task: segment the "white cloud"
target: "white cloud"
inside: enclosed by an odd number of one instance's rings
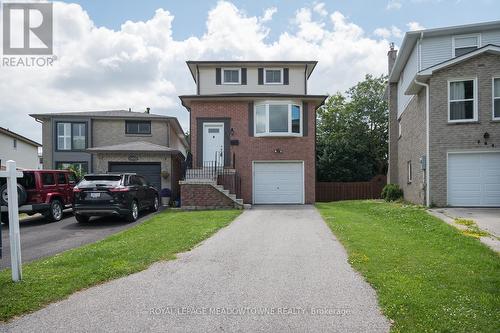
[[[325,8],[325,4],[321,2],[319,3],[315,3],[313,7],[314,12],[315,12],[321,16],[326,16],[328,15],[328,11]]]
[[[419,23],[414,21],[411,22],[407,23],[407,26],[410,31],[413,31],[422,30],[426,28]]]
[[[195,85],[185,64],[186,60],[216,59],[225,60],[253,59],[258,60],[319,60],[318,65],[309,82],[309,93],[322,94],[345,90],[363,78],[366,73],[381,74],[386,71],[387,42],[383,40],[369,38],[362,29],[339,12],[315,19],[311,16],[315,8],[305,7],[297,10],[290,31],[281,32],[273,42],[267,40],[270,31],[265,19],[272,17],[273,9],[266,10],[263,17],[249,16],[230,2],[220,1],[208,14],[206,21],[206,30],[203,35],[175,41],[172,32],[173,13],[159,8],[149,20],[136,22],[126,21],[118,31],[96,26],[80,5],[54,2],[54,29],[55,41],[54,52],[58,58],[53,67],[41,68],[16,68],[0,67],[0,126],[9,128],[36,140],[41,140],[41,126],[26,115],[30,113],[55,112],[78,110],[123,109],[143,110],[148,106],[155,113],[177,116],[184,128],[188,127],[188,113],[180,104],[178,95],[195,93]]]
[[[270,7],[265,10],[263,15],[261,18],[261,22],[266,22],[271,20],[273,15],[277,12],[277,8],[275,7]]]
[[[385,39],[388,39],[392,37],[399,38],[401,38],[403,34],[401,30],[397,27],[396,26],[392,26],[389,28],[378,28],[374,30],[374,35],[378,36]]]
[[[401,1],[399,0],[389,0],[386,6],[386,9],[389,10],[397,10],[401,9],[402,5]]]

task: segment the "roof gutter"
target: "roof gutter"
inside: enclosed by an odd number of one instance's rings
[[[425,110],[426,118],[426,155],[425,168],[426,166],[425,175],[425,182],[426,182],[425,186],[426,194],[426,207],[430,207],[431,202],[430,197],[430,160],[429,156],[430,152],[430,118],[429,120],[430,112],[430,87],[428,83],[421,82],[416,79],[414,79],[415,84],[422,86],[426,88],[426,107],[425,105],[426,111]]]

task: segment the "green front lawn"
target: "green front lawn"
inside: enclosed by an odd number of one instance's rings
[[[393,332],[498,332],[500,327],[500,260],[499,256],[474,238],[462,235],[460,231],[427,214],[425,210],[418,207],[372,201],[346,201],[334,203],[318,203],[317,206],[326,222],[347,250],[350,262],[376,290],[381,308],[386,316],[395,321],[392,328]]]
[[[63,298],[78,290],[133,273],[144,269],[156,261],[174,259],[176,253],[187,251],[203,240],[209,237],[221,228],[226,226],[242,212],[235,210],[176,212],[168,211],[157,215],[142,224],[109,237],[104,240],[75,249],[64,252],[55,256],[33,262],[23,266],[23,281],[18,283],[11,282],[11,270],[0,271],[0,320],[4,321],[21,314],[39,309],[49,303]]]

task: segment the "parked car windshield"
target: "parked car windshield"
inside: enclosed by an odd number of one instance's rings
[[[121,176],[119,175],[87,175],[89,176],[84,176],[84,177],[77,186],[80,187],[94,187],[98,186],[107,187],[112,187],[119,186],[121,181]]]

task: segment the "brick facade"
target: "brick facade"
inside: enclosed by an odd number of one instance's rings
[[[405,199],[416,204],[425,204],[425,173],[420,164],[420,158],[426,154],[426,117],[425,113],[426,93],[423,88],[418,95],[413,96],[407,107],[399,119],[401,126],[401,136],[397,139],[398,149],[398,183],[403,190]],[[412,169],[412,181],[408,183],[408,162],[411,161]]]
[[[428,161],[430,172],[430,191],[431,205],[440,206],[447,206],[447,154],[451,151],[500,151],[500,121],[492,120],[492,77],[500,77],[500,56],[493,54],[483,54],[436,72],[429,80],[430,90],[430,154]],[[425,152],[426,139],[425,116],[425,87],[412,99],[400,117],[402,131],[402,135],[399,139],[394,134],[397,129],[397,98],[392,84],[389,90],[390,129],[389,182],[398,183],[404,191],[405,199],[418,204],[425,204],[424,172],[420,168],[419,159]],[[448,123],[448,79],[477,78],[478,121],[474,121],[463,123]],[[413,170],[413,184],[407,184],[407,163],[411,159]],[[483,134],[489,133],[488,145],[484,145]],[[399,180],[393,182],[394,177]],[[397,158],[393,155],[397,152]]]
[[[211,184],[181,184],[181,203],[183,209],[205,209],[238,208],[236,204],[232,200],[212,186]]]
[[[192,131],[191,136],[191,151],[193,155],[193,165],[197,165],[197,150],[202,148],[197,146],[197,118],[230,118],[230,128],[234,129],[230,140],[238,140],[240,144],[230,146],[230,155],[235,157],[235,168],[240,173],[242,182],[242,198],[245,203],[252,203],[252,161],[264,161],[285,160],[304,161],[305,195],[305,203],[312,204],[315,200],[315,107],[314,102],[309,102],[307,116],[308,131],[307,136],[287,138],[269,137],[255,137],[249,135],[249,127],[248,110],[250,101],[219,101],[215,102],[201,101],[192,102],[190,107],[191,111],[190,118]],[[276,153],[275,149],[279,149],[282,153]]]
[[[500,151],[500,121],[492,121],[492,77],[500,77],[500,55],[488,54],[483,54],[435,73],[430,80],[430,163],[430,178],[431,204],[438,206],[447,206],[447,152],[454,150]],[[478,104],[478,121],[467,123],[448,123],[448,79],[472,78],[477,78]],[[489,132],[488,145],[484,145],[483,133]]]

